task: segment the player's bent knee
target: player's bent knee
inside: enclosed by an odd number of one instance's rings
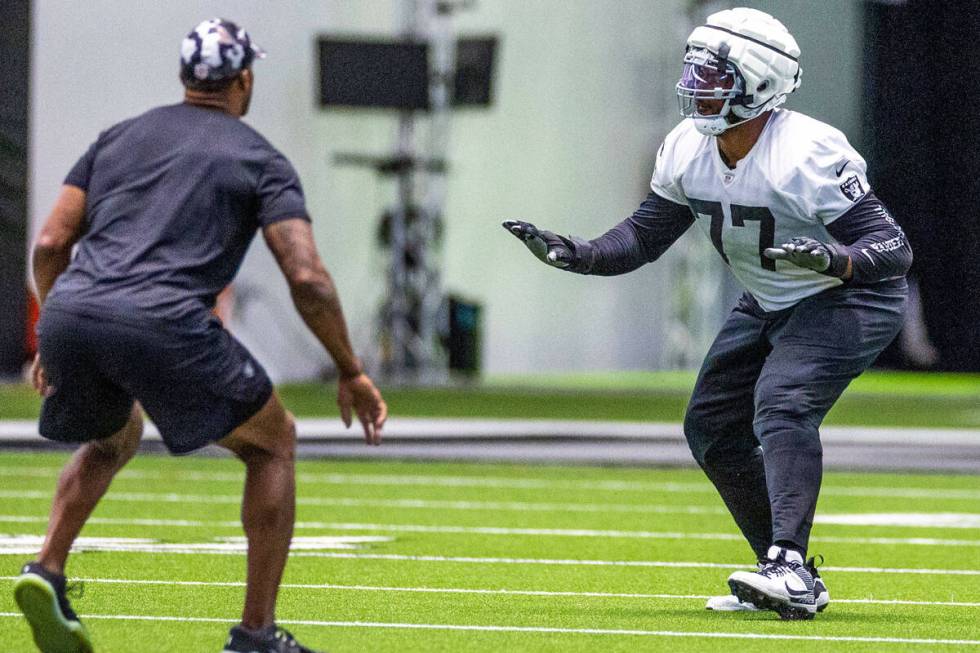
[[[233,452],[246,463],[252,458],[269,457],[292,460],[295,456],[296,430],[295,418],[284,407],[276,394],[273,394],[264,406],[254,415],[217,443]]]
[[[713,426],[705,416],[694,410],[689,409],[685,415],[683,430],[694,459],[700,466],[704,468],[706,455],[711,446]]]
[[[285,418],[281,434],[277,439],[276,456],[283,458],[294,459],[296,451],[297,427],[295,418],[290,412],[286,411]]]
[[[131,411],[130,416],[125,425],[117,432],[105,439],[92,441],[89,445],[107,463],[119,468],[126,464],[136,453],[143,434],[144,427],[141,409],[138,405],[134,405]]]
[[[754,429],[757,437],[765,450],[770,450],[780,447],[789,446],[801,453],[805,451],[817,454],[823,453],[817,426],[806,420],[794,415],[775,415],[757,419],[754,423]]]

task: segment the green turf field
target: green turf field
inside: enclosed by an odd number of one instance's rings
[[[432,417],[496,417],[680,422],[694,382],[694,372],[617,372],[509,377],[490,377],[480,384],[447,388],[382,387],[393,416]],[[903,373],[874,371],[857,378],[827,417],[825,423],[839,425],[980,428],[980,374]],[[278,387],[287,406],[299,416],[336,416],[333,384],[289,384]],[[0,385],[0,418],[34,419],[38,414],[40,399],[27,385]]]
[[[772,614],[715,614],[702,609],[706,596],[724,591],[727,574],[752,560],[713,490],[698,471],[374,462],[300,461],[297,538],[280,601],[279,619],[305,641],[333,651],[805,651],[980,650],[980,481],[974,476],[827,473],[818,513],[833,521],[816,524],[812,550],[826,556],[824,576],[833,602],[812,622],[781,622]],[[85,580],[85,593],[76,603],[101,651],[112,653],[219,652],[227,628],[239,616],[244,558],[234,538],[242,536],[237,520],[242,468],[230,458],[171,458],[146,455],[136,458],[118,479],[83,535],[104,547],[131,550],[76,553],[70,562],[69,573]],[[18,543],[9,536],[42,535],[56,473],[65,455],[0,453],[0,531],[6,551]],[[14,614],[10,579],[29,554],[0,554],[0,630],[6,651],[30,651],[28,628]],[[884,518],[897,525],[863,525]]]

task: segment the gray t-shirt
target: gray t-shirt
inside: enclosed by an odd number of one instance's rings
[[[64,183],[86,190],[86,229],[68,269],[58,278],[45,304],[138,321],[207,318],[218,293],[234,278],[257,229],[283,219],[308,217],[299,178],[288,160],[251,127],[224,112],[182,104],[159,107],[105,130],[69,173]]]

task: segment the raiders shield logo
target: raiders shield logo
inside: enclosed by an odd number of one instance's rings
[[[855,202],[865,194],[865,192],[857,176],[851,175],[843,184],[839,185],[842,192],[850,201]]]

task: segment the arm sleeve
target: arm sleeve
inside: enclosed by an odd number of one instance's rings
[[[624,274],[658,258],[695,222],[689,207],[668,200],[654,192],[650,192],[647,197],[633,214],[598,238],[591,240],[583,253],[584,264],[581,268],[572,270],[585,274],[608,276]]]
[[[297,173],[285,157],[277,152],[267,163],[259,179],[257,191],[258,199],[258,209],[257,216],[259,224],[263,227],[278,221],[291,218],[301,218],[309,220],[301,184]]]
[[[904,232],[878,198],[872,193],[868,193],[860,202],[827,226],[828,231],[841,245],[852,262],[852,283],[863,284],[903,277],[910,267],[912,260],[912,251]]]
[[[92,143],[88,149],[70,170],[63,183],[69,185],[77,187],[87,191],[89,184],[93,166],[94,159],[97,151],[98,141]]]

